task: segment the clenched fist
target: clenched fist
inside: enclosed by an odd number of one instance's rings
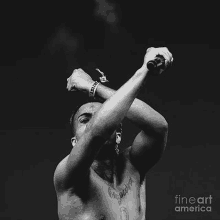
[[[153,48],[155,47],[151,47],[147,49],[144,59],[144,65],[146,66],[148,62],[155,59],[157,55],[163,56],[165,60],[165,63],[164,68],[160,68],[154,71],[157,71],[157,73],[161,74],[168,66],[172,64],[173,60],[173,57],[169,50],[165,47]]]
[[[68,91],[79,91],[88,92],[91,87],[91,86],[94,82],[90,76],[85,72],[81,69],[75,69],[72,74],[67,80],[67,87]]]

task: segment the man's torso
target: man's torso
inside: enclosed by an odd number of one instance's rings
[[[62,193],[57,194],[58,202],[58,214],[60,219],[65,220],[77,219],[84,220],[84,219],[91,220],[112,219],[125,220],[131,219],[129,220],[145,219],[145,180],[140,186],[140,177],[138,172],[134,169],[129,160],[126,160],[124,169],[122,173],[122,177],[120,185],[115,188],[110,184],[102,178],[90,167],[89,182],[82,182],[79,189],[72,192],[71,189]],[[64,160],[67,160],[67,156]]]

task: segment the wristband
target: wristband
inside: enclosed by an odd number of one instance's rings
[[[89,93],[89,97],[93,97],[94,99],[95,93],[95,92],[99,83],[98,81],[95,81],[91,87]]]

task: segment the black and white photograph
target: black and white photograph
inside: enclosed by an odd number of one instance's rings
[[[6,2],[1,3],[0,68],[0,140],[1,158],[0,163],[1,179],[0,220],[198,220],[220,220],[220,154],[219,125],[220,121],[219,74],[220,42],[218,4],[213,2],[135,1],[97,0],[63,2],[40,2],[36,1]]]

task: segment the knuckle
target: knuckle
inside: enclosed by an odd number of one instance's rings
[[[153,47],[149,47],[147,50],[148,53],[150,51],[155,48]]]

